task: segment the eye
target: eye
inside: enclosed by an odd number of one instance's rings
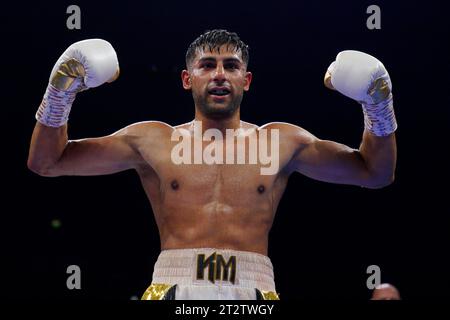
[[[213,68],[216,66],[212,63],[203,63],[201,66],[201,68],[208,69]]]
[[[239,66],[237,64],[233,63],[229,64],[226,64],[225,67],[227,69],[239,69]]]

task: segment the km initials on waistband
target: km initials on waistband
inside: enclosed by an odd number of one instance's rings
[[[197,259],[197,280],[204,280],[204,272],[207,267],[208,269],[208,280],[213,283],[218,280],[227,281],[231,282],[233,284],[235,283],[236,271],[236,256],[231,256],[227,263],[223,256],[215,252],[205,259],[205,254],[198,254]]]

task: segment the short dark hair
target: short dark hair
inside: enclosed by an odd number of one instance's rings
[[[249,57],[249,46],[244,43],[235,32],[230,32],[226,30],[220,29],[216,29],[212,30],[207,30],[191,43],[186,53],[186,66],[189,67],[193,60],[196,54],[197,49],[207,50],[207,49],[211,52],[216,49],[219,50],[222,45],[227,45],[227,49],[230,46],[234,47],[234,51],[240,51],[241,53],[242,59],[246,66],[248,65]]]

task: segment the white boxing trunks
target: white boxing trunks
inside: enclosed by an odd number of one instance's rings
[[[142,300],[278,300],[279,298],[275,288],[273,267],[269,257],[257,253],[225,249],[201,248],[194,249],[177,249],[165,250],[160,253],[154,268],[152,283],[142,296]]]

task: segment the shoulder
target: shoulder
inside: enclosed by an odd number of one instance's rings
[[[162,141],[167,141],[168,136],[170,141],[171,132],[173,132],[174,128],[168,124],[160,121],[144,121],[131,124],[119,130],[111,135],[111,137],[114,137],[114,141],[120,141],[131,146],[134,149],[138,149],[142,146],[146,145],[150,145],[156,148]]]
[[[141,121],[143,122],[139,122],[131,124],[122,129],[122,130],[128,134],[146,134],[152,132],[169,132],[174,130],[174,128],[170,125],[164,122],[160,121]]]
[[[316,140],[317,138],[309,132],[303,128],[299,126],[292,124],[284,122],[271,122],[259,127],[258,130],[273,130],[275,129],[279,131],[280,140],[286,142],[290,142],[304,144],[308,144]]]
[[[301,134],[307,135],[308,133],[306,130],[296,125],[291,124],[286,122],[272,122],[259,126],[258,125],[242,121],[241,120],[242,126],[243,128],[248,129],[254,129],[258,131],[265,130],[271,130],[275,129],[279,130],[280,134],[289,135],[303,135]]]
[[[142,121],[144,122],[139,122],[131,124],[113,134],[123,136],[126,138],[133,139],[144,137],[161,137],[166,136],[171,134],[174,128],[168,124],[160,121]]]

